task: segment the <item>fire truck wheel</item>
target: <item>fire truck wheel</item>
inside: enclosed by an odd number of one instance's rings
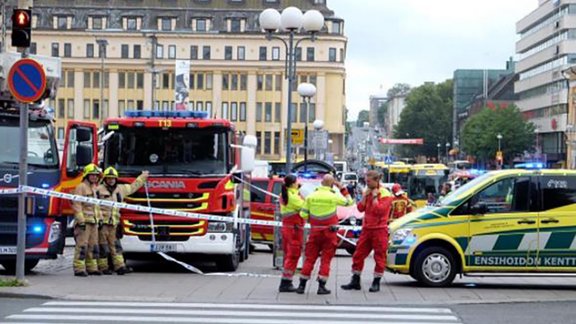
[[[237,251],[233,254],[229,255],[225,255],[219,256],[217,260],[216,259],[216,264],[219,271],[226,272],[232,272],[236,271],[239,265],[240,259],[240,251],[236,250]]]
[[[1,264],[4,268],[9,274],[15,274],[16,270],[16,261],[14,260],[10,260],[8,261],[2,261]],[[30,260],[25,260],[25,272],[28,273],[39,263],[39,259],[28,259]]]

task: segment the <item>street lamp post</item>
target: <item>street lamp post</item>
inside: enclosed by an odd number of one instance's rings
[[[301,83],[298,87],[297,91],[302,98],[305,104],[306,110],[305,108],[304,135],[304,152],[305,170],[307,169],[308,151],[308,134],[309,112],[309,107],[311,99],[316,93],[316,88],[313,84],[309,83]]]
[[[315,159],[319,159],[317,143],[319,141],[318,138],[322,135],[319,135],[321,131],[324,126],[324,121],[322,120],[318,120],[318,119],[313,122],[313,126],[315,130],[314,147],[314,153]]]
[[[446,156],[446,162],[450,161],[449,160],[449,149],[451,145],[448,141],[445,145],[446,149],[445,148]]]
[[[97,39],[96,41],[99,46],[99,52],[101,60],[101,64],[100,87],[100,122],[101,126],[103,124],[102,123],[104,115],[104,77],[105,71],[104,67],[106,52],[106,48],[109,44],[107,40],[103,39]]]
[[[439,143],[437,143],[437,162],[440,163],[440,150],[441,144]]]
[[[281,41],[285,46],[286,50],[285,73],[285,77],[288,81],[287,117],[286,162],[286,174],[291,173],[291,126],[292,104],[292,94],[293,84],[296,78],[296,69],[295,50],[303,40],[309,40],[314,41],[318,32],[324,27],[324,17],[318,10],[310,10],[303,14],[301,10],[295,7],[288,7],[283,10],[281,14],[275,9],[269,8],[265,10],[260,14],[259,19],[260,26],[266,32],[268,40],[276,39]],[[311,35],[301,38],[295,42],[295,34],[302,28]],[[272,35],[278,30],[287,31],[288,41],[281,37]]]

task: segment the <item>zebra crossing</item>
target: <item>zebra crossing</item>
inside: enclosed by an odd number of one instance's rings
[[[412,323],[427,324],[454,324],[461,323],[457,316],[448,308],[422,308],[400,307],[360,306],[305,305],[271,304],[237,304],[125,302],[63,301],[49,301],[38,306],[25,309],[19,313],[6,316],[0,323],[114,323],[119,322],[126,323],[195,323],[218,324],[295,324],[312,323],[325,324],[390,323],[405,324]]]

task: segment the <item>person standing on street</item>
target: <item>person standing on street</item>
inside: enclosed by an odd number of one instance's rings
[[[98,267],[101,272],[108,275],[113,273],[110,269],[108,258],[112,258],[114,271],[119,275],[123,275],[127,272],[126,267],[122,253],[122,248],[119,240],[116,234],[118,225],[120,221],[120,209],[116,207],[108,207],[102,206],[103,224],[99,229],[100,257],[98,261]],[[144,171],[132,184],[118,184],[118,171],[112,167],[108,167],[103,174],[104,181],[97,189],[97,195],[99,199],[107,200],[115,202],[123,202],[125,197],[131,195],[142,187],[148,179],[148,171]]]
[[[413,211],[415,206],[416,206],[414,202],[410,200],[405,192],[402,188],[400,184],[395,183],[392,188],[392,192],[394,196],[392,203],[392,210],[390,222],[400,218]]]
[[[73,265],[74,273],[75,276],[85,277],[88,275],[102,275],[98,268],[97,260],[99,259],[98,232],[98,228],[102,223],[102,216],[98,205],[90,204],[77,201],[73,201],[72,205],[75,215],[74,237],[76,242]],[[96,193],[100,175],[100,169],[94,164],[89,164],[84,167],[83,174],[83,180],[74,190],[75,195],[92,198],[97,198]]]
[[[369,171],[366,175],[367,188],[364,193],[362,198],[357,207],[360,212],[365,212],[360,237],[353,255],[352,272],[353,274],[350,283],[340,286],[345,290],[361,290],[360,276],[364,266],[364,262],[372,250],[374,250],[375,268],[373,281],[369,291],[377,293],[380,289],[380,282],[385,270],[386,260],[386,253],[388,237],[388,219],[392,204],[393,196],[388,190],[380,186],[380,175],[375,171]]]
[[[338,223],[337,206],[350,206],[354,203],[346,188],[339,183],[335,181],[333,175],[325,175],[319,188],[307,197],[301,212],[302,217],[309,220],[311,227],[310,235],[306,244],[305,253],[305,261],[301,273],[299,286],[296,291],[299,294],[303,294],[308,280],[319,256],[321,259],[318,279],[319,285],[317,292],[320,295],[332,293],[325,286],[329,276],[331,261],[335,254],[338,243],[337,228]],[[340,191],[341,195],[331,188],[335,185]]]
[[[282,244],[284,253],[283,272],[279,292],[295,292],[296,290],[292,282],[301,253],[304,237],[304,219],[300,216],[300,212],[305,201],[300,196],[298,191],[299,187],[296,176],[289,175],[284,178],[284,183],[282,187],[280,204],[282,220]]]

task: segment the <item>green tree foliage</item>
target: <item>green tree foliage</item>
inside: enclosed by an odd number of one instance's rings
[[[387,97],[390,99],[397,96],[406,95],[410,92],[411,88],[412,87],[408,84],[404,83],[397,83],[391,88],[387,91]]]
[[[395,138],[424,138],[424,145],[416,146],[404,146],[401,151],[406,156],[415,156],[422,155],[435,157],[437,154],[437,144],[440,143],[443,149],[446,142],[451,142],[452,132],[452,79],[439,84],[427,83],[411,90],[406,99],[406,106],[400,116],[400,120],[394,131]]]
[[[531,149],[533,144],[535,126],[531,123],[524,120],[520,111],[516,106],[510,106],[505,108],[498,107],[494,109],[485,108],[475,115],[468,119],[463,129],[461,141],[464,149],[468,154],[473,155],[482,160],[494,160],[498,146],[497,134],[502,134],[501,146],[504,156],[505,161],[511,161],[515,156]]]
[[[359,112],[356,124],[357,127],[362,127],[364,122],[369,122],[369,111],[367,110],[363,110]]]

